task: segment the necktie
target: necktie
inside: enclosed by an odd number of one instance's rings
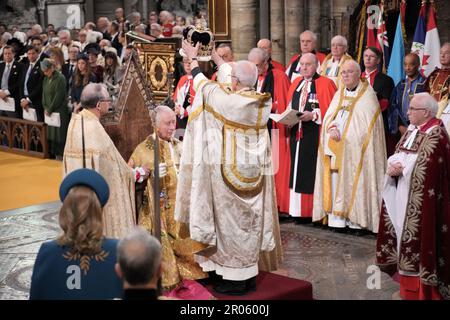
[[[1,87],[2,90],[8,90],[8,82],[10,71],[11,66],[10,64],[6,64],[3,74],[2,78]]]
[[[31,72],[34,67],[34,64],[29,63],[31,64],[30,65],[27,71],[24,84],[24,95],[27,96],[28,96],[28,90],[27,85],[29,78]]]
[[[69,75],[69,80],[68,78],[69,82],[68,80],[69,84],[69,90],[72,85],[74,70],[73,72],[74,68],[74,65],[72,64],[70,64]]]

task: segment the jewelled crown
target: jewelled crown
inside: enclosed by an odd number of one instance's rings
[[[200,19],[197,19],[195,26],[189,26],[185,29],[183,33],[183,37],[194,47],[199,41],[201,43],[199,48],[198,55],[198,61],[211,61],[211,53],[213,48],[213,44],[214,36],[210,29],[207,26],[206,20],[203,18]]]

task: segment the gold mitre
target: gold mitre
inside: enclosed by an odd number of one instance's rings
[[[200,41],[200,46],[198,51],[198,55],[197,57],[199,61],[211,61],[211,54],[213,47],[214,36],[210,29],[207,26],[206,20],[203,18],[199,18],[201,19],[197,19],[195,26],[189,26],[185,29],[183,33],[183,37],[194,47]]]

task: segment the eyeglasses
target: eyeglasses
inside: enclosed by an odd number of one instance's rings
[[[110,99],[102,99],[98,101],[100,102],[98,103],[104,102],[111,103],[112,100]]]
[[[411,107],[410,105],[409,110],[413,111],[424,110],[428,110],[425,108],[419,108]]]

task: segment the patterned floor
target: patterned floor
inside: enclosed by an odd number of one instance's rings
[[[335,233],[311,226],[288,223],[281,225],[282,237],[285,259],[283,265],[276,273],[309,281],[313,284],[314,299],[348,299],[352,300],[387,299],[395,299],[398,286],[391,278],[384,274],[380,273],[379,289],[368,289],[367,284],[370,275],[367,271],[374,261],[375,237],[371,236],[357,237],[352,235]],[[60,204],[56,202],[43,205],[8,211],[0,212],[0,300],[11,299],[27,299],[34,260],[41,243],[55,238],[59,231],[57,220],[57,214]]]

